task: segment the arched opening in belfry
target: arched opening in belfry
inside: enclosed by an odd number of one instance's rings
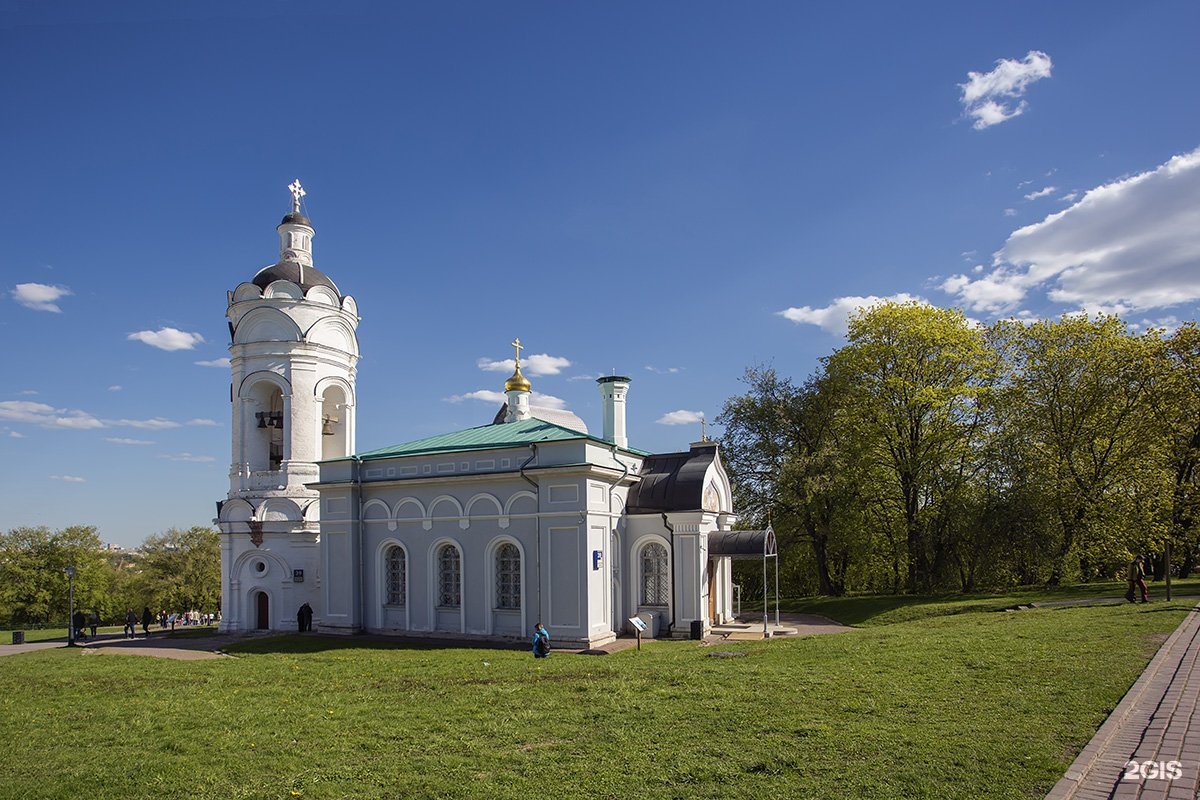
[[[340,386],[334,385],[328,387],[322,392],[320,424],[321,428],[321,444],[320,451],[322,460],[350,456],[349,448],[348,425],[349,407],[344,389]]]
[[[281,389],[270,381],[260,381],[251,390],[250,397],[253,401],[254,410],[254,422],[247,434],[247,457],[251,471],[277,471],[281,468],[284,457],[284,443],[286,439],[287,420],[284,411],[284,397]]]

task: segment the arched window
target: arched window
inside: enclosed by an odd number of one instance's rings
[[[521,605],[521,573],[520,554],[518,548],[513,543],[506,543],[497,548],[495,562],[496,594],[496,607],[500,609],[519,609]]]
[[[406,559],[404,550],[399,546],[392,546],[386,552],[385,560],[386,604],[391,605],[402,606],[406,604]]]
[[[641,593],[641,604],[652,606],[667,606],[669,602],[669,577],[667,551],[661,544],[649,544],[642,549],[640,561]]]
[[[437,558],[438,570],[438,606],[444,608],[458,608],[461,604],[461,559],[457,548],[452,545],[446,544],[439,549]]]

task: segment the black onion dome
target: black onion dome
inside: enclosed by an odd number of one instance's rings
[[[312,223],[305,215],[298,211],[292,211],[284,216],[280,224],[301,224],[312,228]]]
[[[293,261],[284,260],[276,264],[265,267],[254,276],[252,283],[260,288],[264,289],[273,282],[279,280],[285,280],[297,284],[306,292],[314,286],[324,286],[330,288],[341,298],[340,292],[331,279],[314,267],[304,266],[301,271],[301,265]]]

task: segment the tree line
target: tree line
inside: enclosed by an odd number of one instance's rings
[[[925,593],[1092,580],[1117,577],[1135,553],[1152,554],[1161,578],[1167,544],[1180,574],[1194,570],[1200,546],[1198,464],[1200,457],[1200,330],[1190,321],[1170,333],[1159,330],[1136,332],[1116,316],[1067,315],[1057,320],[974,323],[957,310],[893,302],[859,311],[850,318],[846,344],[822,360],[816,373],[798,383],[765,365],[745,372],[746,393],[727,400],[717,421],[725,427],[721,443],[745,523],[774,526],[781,552],[781,579],[787,592],[837,595],[850,591]]]
[[[114,624],[123,619],[126,609],[178,612],[192,610],[217,612],[220,606],[220,558],[218,533],[211,528],[198,526],[185,530],[173,529],[147,538],[137,550],[105,550],[95,527],[79,525],[53,531],[45,527],[20,527],[0,534],[0,627],[65,626],[67,622],[68,592],[67,565],[74,565],[74,607],[86,614],[97,613],[102,625]]]

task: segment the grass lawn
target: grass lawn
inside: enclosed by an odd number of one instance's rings
[[[871,625],[845,634],[704,647],[692,642],[663,642],[601,658],[557,653],[543,662],[512,650],[406,648],[353,638],[279,636],[230,646],[234,659],[188,662],[54,649],[0,658],[0,798],[295,798],[508,797],[1039,798],[1051,787],[1193,603],[1137,605],[1073,606],[1008,613],[951,613]],[[713,658],[713,651],[746,653],[744,657]]]

